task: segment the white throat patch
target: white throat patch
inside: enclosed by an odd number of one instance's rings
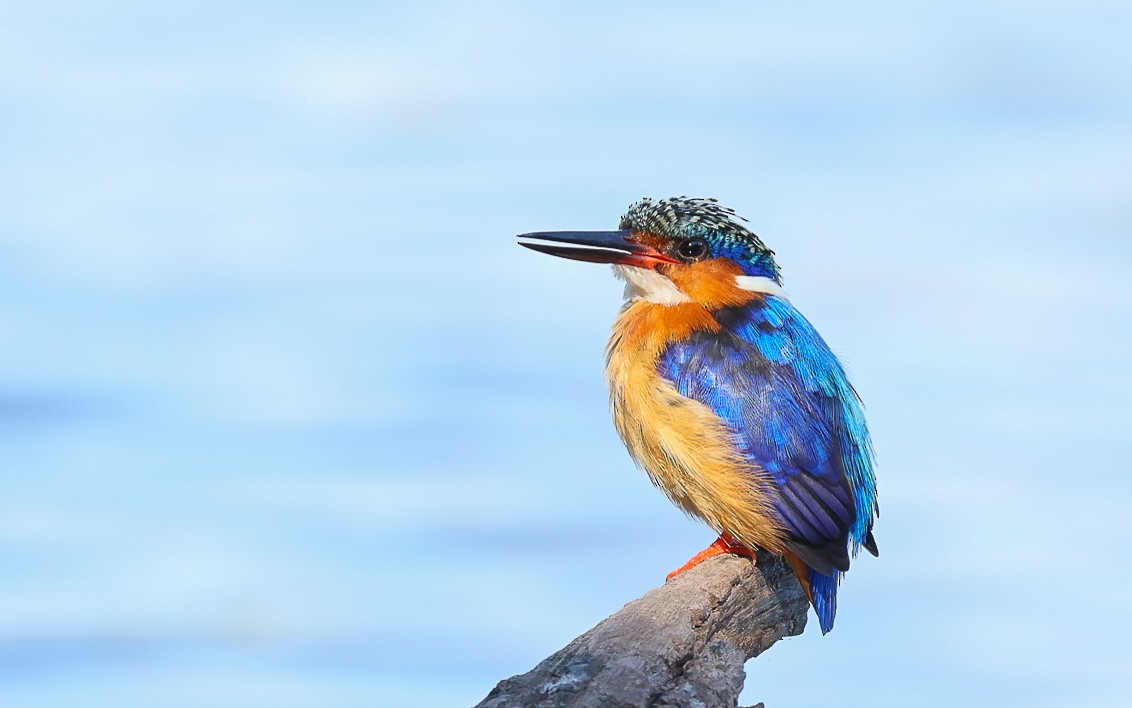
[[[626,282],[626,286],[624,296],[626,300],[642,300],[663,305],[673,305],[682,303],[691,302],[690,298],[669,279],[654,270],[622,265],[614,265],[615,274]]]

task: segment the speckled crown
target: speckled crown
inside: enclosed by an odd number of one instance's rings
[[[733,240],[741,243],[757,253],[765,255],[774,255],[772,251],[763,243],[759,237],[739,222],[746,220],[736,214],[734,210],[720,205],[715,199],[693,198],[681,196],[654,201],[650,198],[645,198],[631,205],[620,221],[619,228],[635,232],[645,232],[668,238],[684,238],[713,235],[725,240]]]

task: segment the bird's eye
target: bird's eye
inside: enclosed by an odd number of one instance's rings
[[[677,248],[679,255],[684,258],[690,260],[695,260],[704,256],[707,251],[707,246],[706,242],[700,239],[690,239],[680,243]]]

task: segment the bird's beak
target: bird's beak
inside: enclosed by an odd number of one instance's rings
[[[543,243],[520,241],[520,245],[542,253],[577,260],[598,263],[606,263],[651,268],[662,263],[681,263],[678,260],[634,239],[627,230],[612,231],[585,231],[539,232],[520,234],[517,238],[553,242]]]

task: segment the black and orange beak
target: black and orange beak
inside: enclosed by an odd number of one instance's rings
[[[586,262],[605,263],[650,268],[662,263],[680,263],[680,261],[634,239],[627,230],[612,231],[584,231],[538,232],[520,234],[518,238],[549,242],[545,243],[520,241],[520,245],[542,253]]]

